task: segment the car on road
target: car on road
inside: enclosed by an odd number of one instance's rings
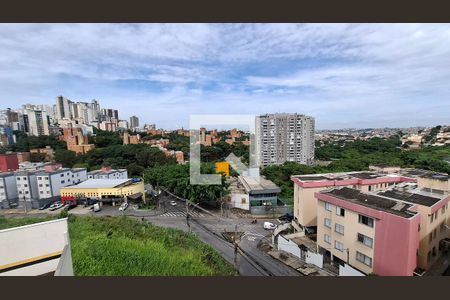
[[[176,201],[172,200],[171,202],[170,200],[170,205],[172,206],[176,206],[177,205]]]
[[[268,230],[272,230],[276,228],[276,225],[270,222],[264,222],[264,226],[263,224],[264,229]]]
[[[72,203],[70,204],[65,206],[64,209],[66,211],[68,211],[78,206],[74,203]]]
[[[294,216],[292,214],[288,213],[287,213],[283,215],[278,218],[279,221],[284,221],[291,222],[294,218]]]
[[[49,210],[52,211],[59,209],[64,206],[64,204],[60,202],[54,202],[51,206],[50,204]]]
[[[119,207],[119,211],[125,211],[128,207],[128,203],[124,202],[126,203],[124,203]]]
[[[52,204],[53,203],[48,203],[46,204],[45,204],[40,207],[39,206],[39,210],[43,210],[49,208]]]

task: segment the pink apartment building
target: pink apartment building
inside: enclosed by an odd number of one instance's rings
[[[388,174],[363,171],[361,172],[332,173],[324,174],[302,175],[290,177],[294,184],[294,216],[298,224],[303,227],[313,227],[317,226],[317,201],[315,193],[332,188],[341,187],[348,187],[356,189],[363,192],[374,192],[386,189],[405,182],[415,182],[417,180],[407,175],[397,174]]]
[[[418,214],[416,205],[394,200],[390,198],[362,192],[356,189],[344,187],[314,193],[317,200],[317,244],[319,253],[324,254],[324,260],[337,261],[348,264],[365,274],[375,274],[385,276],[412,276],[416,268],[420,236],[420,214]]]

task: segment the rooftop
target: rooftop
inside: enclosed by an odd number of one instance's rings
[[[89,179],[87,180],[70,187],[73,188],[112,188],[120,186],[125,184],[132,181],[130,180],[132,179]]]
[[[291,176],[305,182],[312,181],[326,181],[341,180],[345,180],[353,178],[364,179],[372,179],[382,177],[391,176],[395,176],[395,174],[386,174],[375,172],[363,171],[363,172],[360,171],[356,172],[350,172],[328,173],[319,174],[303,175],[297,175]]]
[[[432,206],[447,196],[441,195],[436,195],[436,194],[418,190],[410,191],[395,189],[391,189],[384,191],[378,192],[377,194],[382,196],[396,199],[421,205],[428,206]]]
[[[371,194],[363,193],[358,190],[346,187],[343,187],[321,192],[321,194],[325,194],[333,197],[360,205],[374,209],[384,211],[405,218],[409,218],[417,214],[408,210],[413,205],[394,200],[389,198],[377,195]]]
[[[404,168],[406,169],[401,169],[399,173],[402,175],[410,177],[416,177],[431,178],[439,180],[445,180],[445,181],[449,179],[449,175],[444,173],[440,173],[428,170],[419,169],[411,168]]]
[[[239,176],[239,180],[243,185],[247,193],[252,194],[273,193],[277,193],[281,192],[281,189],[275,184],[272,181],[268,180],[261,176],[259,177],[259,181],[254,178],[255,177],[245,176]]]

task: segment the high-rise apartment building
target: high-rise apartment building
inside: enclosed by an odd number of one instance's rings
[[[43,106],[39,106],[28,104],[23,106],[21,112],[23,116],[24,130],[28,135],[36,136],[49,135],[49,124],[50,120],[46,110]]]
[[[289,161],[305,164],[312,164],[314,157],[314,143],[315,121],[313,117],[303,115],[295,113],[291,114],[285,113],[276,113],[263,115],[256,117],[256,134],[257,156],[260,166],[266,166],[276,164],[280,164]]]
[[[130,119],[130,128],[133,129],[138,128],[139,126],[139,118],[135,116],[131,116]]]
[[[65,118],[71,119],[73,116],[71,103],[72,104],[73,102],[66,98],[62,96],[58,96],[56,99],[56,116],[57,120]]]

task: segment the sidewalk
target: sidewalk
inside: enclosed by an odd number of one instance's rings
[[[438,259],[430,268],[425,274],[425,276],[443,276],[447,269],[449,268],[450,264],[450,252],[445,255],[445,254]]]

